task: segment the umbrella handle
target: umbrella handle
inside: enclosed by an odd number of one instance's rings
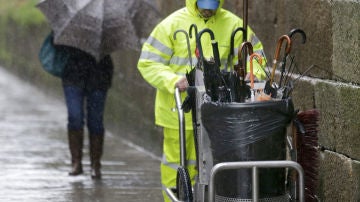
[[[189,36],[187,32],[186,31],[181,29],[182,30],[177,30],[175,31],[173,37],[175,41],[176,39],[176,37],[177,33],[181,32],[185,34],[186,40],[187,42],[188,56],[191,67],[192,68],[193,66],[191,54],[191,49],[190,45]]]
[[[296,28],[294,29],[293,29],[287,34],[290,38],[292,40],[293,35],[297,33],[301,34],[302,38],[302,44],[305,44],[306,42],[306,35],[304,31],[300,29]],[[286,53],[281,64],[282,65],[281,68],[281,74],[279,83],[279,87],[283,86],[282,85],[283,78],[285,70],[286,62],[286,58],[287,54]]]
[[[189,37],[192,38],[192,32],[193,28],[195,32],[195,36],[199,35],[198,34],[198,29],[196,24],[191,24],[189,28]]]
[[[218,46],[216,40],[215,42],[215,37],[213,31],[207,28],[205,28],[197,34],[197,36],[196,40],[197,46],[200,56],[200,57],[203,61],[204,59],[203,51],[201,43],[201,38],[204,33],[208,33],[209,34],[212,41],[213,53],[214,59],[218,66],[220,66],[220,60],[218,50]]]
[[[262,64],[262,58],[260,54],[256,53],[252,53],[250,56],[250,78],[251,86],[250,84],[251,89],[254,89],[254,80],[253,65],[253,58],[255,57],[259,60],[258,63]]]
[[[237,28],[233,31],[231,35],[230,50],[230,55],[232,55],[233,57],[234,53],[234,44],[235,36],[238,31],[242,31],[244,36],[245,32],[247,31],[243,28],[241,27],[239,27]]]
[[[198,29],[196,24],[191,24],[189,28],[189,37],[192,38],[192,30],[194,29],[195,34],[195,38],[198,34]],[[200,56],[199,56],[197,44],[196,44],[195,53],[197,59],[199,60]],[[197,41],[195,42],[197,43]]]
[[[240,77],[241,78],[239,79],[243,81],[245,78],[245,74],[246,74],[245,70],[246,64],[246,60],[245,60],[241,57],[246,54],[243,54],[243,53],[247,48],[247,52],[249,55],[253,54],[253,47],[251,43],[249,42],[243,42],[240,47],[238,53],[238,65],[233,68],[236,68],[236,70],[235,70]]]
[[[244,36],[246,30],[244,29],[245,28],[239,27],[237,28],[232,32],[230,40],[230,48],[229,52],[228,61],[227,68],[229,65],[231,69],[233,65],[233,63],[232,62],[234,54],[234,44],[235,36],[238,31],[242,31]]]
[[[274,58],[273,63],[272,72],[270,78],[270,84],[271,86],[274,78],[276,67],[277,62],[279,58],[282,45],[283,41],[286,40],[286,44],[285,55],[286,56],[290,53],[291,49],[291,40],[289,36],[287,35],[282,35],[278,40],[277,44]]]
[[[305,44],[306,42],[306,36],[305,32],[301,29],[297,28],[293,29],[288,33],[288,35],[292,40],[292,36],[297,33],[301,34],[302,38],[302,44]]]

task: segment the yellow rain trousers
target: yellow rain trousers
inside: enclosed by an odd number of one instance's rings
[[[170,201],[170,200],[165,192],[166,187],[176,187],[176,181],[177,169],[180,165],[180,151],[179,130],[164,128],[164,138],[163,155],[161,165],[161,180],[162,184],[163,194],[165,201]],[[193,186],[194,184],[194,179],[197,174],[196,163],[196,153],[195,149],[194,140],[193,130],[185,130],[186,140],[186,156],[187,162],[186,160],[187,168]]]

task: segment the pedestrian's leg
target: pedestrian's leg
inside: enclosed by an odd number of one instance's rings
[[[69,175],[75,176],[83,173],[82,164],[82,154],[84,134],[83,133],[83,127],[84,123],[83,118],[83,93],[81,89],[76,87],[68,86],[64,86],[64,92],[67,109],[68,115],[68,125],[67,123],[68,131],[68,136],[69,148],[71,156],[72,169],[69,173]]]
[[[106,91],[96,91],[88,93],[87,100],[87,125],[89,130],[90,150],[91,172],[91,177],[94,179],[101,179],[101,159],[103,152],[104,136],[104,132],[103,117],[105,105],[106,95]]]
[[[82,152],[84,135],[82,130],[77,131],[73,130],[68,130],[68,135],[69,147],[71,156],[71,160],[72,168],[70,172],[69,171],[69,175],[74,176],[78,175],[83,173],[82,162]]]

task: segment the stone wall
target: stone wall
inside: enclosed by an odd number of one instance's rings
[[[302,72],[312,65],[317,65],[310,72],[297,83],[293,95],[295,106],[301,110],[315,108],[319,109],[321,114],[320,121],[319,143],[322,148],[319,152],[321,161],[318,169],[320,174],[319,189],[319,196],[322,201],[360,201],[360,123],[357,117],[360,111],[358,100],[360,92],[359,82],[360,78],[360,45],[360,2],[356,0],[319,0],[309,1],[287,0],[272,1],[268,0],[254,0],[249,2],[249,23],[263,42],[268,58],[273,53],[278,37],[289,32],[293,28],[301,28],[307,33],[307,44],[301,44],[295,40],[292,53],[296,56],[296,63]],[[241,13],[242,9],[240,4],[234,12]]]
[[[360,110],[358,99],[360,95],[360,60],[359,56],[360,4],[359,0],[308,0],[304,1],[294,0],[251,0],[249,4],[249,23],[263,43],[269,62],[273,54],[277,40],[281,35],[286,34],[293,28],[301,28],[307,33],[307,44],[301,44],[299,38],[294,41],[292,54],[296,56],[296,63],[301,73],[312,65],[316,66],[296,83],[296,87],[293,93],[293,98],[296,108],[302,110],[315,108],[319,109],[321,114],[319,138],[321,163],[318,169],[320,174],[319,189],[319,196],[322,201],[360,201],[360,125],[357,117]],[[106,125],[114,134],[124,136],[160,156],[161,152],[161,130],[154,125],[154,118],[153,111],[155,92],[141,77],[136,68],[139,52],[128,50],[118,50],[113,56],[116,66],[112,89],[110,90],[106,114]],[[37,54],[43,39],[49,30],[46,24],[34,27],[19,27],[10,22],[5,23],[1,22],[0,33],[1,39],[7,39],[0,42],[0,60],[1,64],[28,81],[36,84],[52,95],[62,96],[59,80],[45,73],[41,68],[37,58]],[[156,0],[158,6],[165,16],[185,3],[181,0]],[[228,1],[225,6],[242,18],[242,1]],[[152,30],[145,30],[144,35],[148,34]],[[148,22],[155,26],[157,22]]]

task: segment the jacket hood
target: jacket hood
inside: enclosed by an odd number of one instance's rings
[[[192,14],[197,16],[199,13],[198,8],[197,10],[197,6],[196,4],[197,0],[186,0],[186,6],[190,13],[192,13]],[[219,0],[220,2],[219,6],[217,10],[221,9],[223,5],[225,0]]]

